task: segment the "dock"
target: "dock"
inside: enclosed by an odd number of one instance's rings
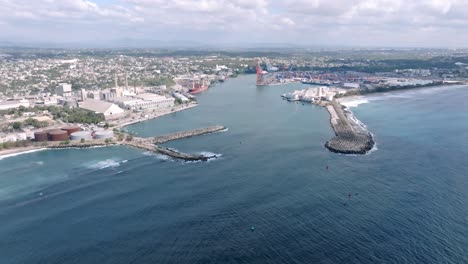
[[[173,158],[188,161],[206,161],[212,158],[216,158],[216,155],[210,156],[206,156],[199,154],[190,154],[181,152],[165,147],[157,145],[167,142],[179,139],[208,134],[227,129],[223,126],[218,125],[205,128],[195,129],[194,130],[177,132],[161,136],[145,138],[135,137],[130,141],[124,141],[122,144],[141,149],[158,153],[169,156]]]
[[[331,151],[336,153],[349,154],[365,154],[373,148],[375,144],[371,133],[367,131],[366,127],[358,120],[357,120],[349,110],[334,100],[325,106],[330,114],[330,122],[336,136],[327,142],[326,141],[325,147]]]

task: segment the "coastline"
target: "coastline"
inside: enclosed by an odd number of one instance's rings
[[[0,150],[0,160],[2,160],[6,158],[17,156],[19,155],[31,153],[44,150],[48,150],[48,148],[47,147],[35,146],[30,146],[28,147],[17,148],[2,150]]]
[[[25,154],[32,153],[37,151],[58,149],[83,148],[87,148],[103,146],[104,147],[114,145],[122,145],[122,142],[116,142],[106,143],[102,141],[93,140],[92,142],[81,143],[79,142],[72,142],[67,145],[60,145],[60,142],[48,142],[48,146],[40,145],[30,145],[32,146],[13,148],[0,150],[0,160],[7,158]],[[160,117],[166,115],[189,109],[198,106],[197,102],[192,104],[184,105],[180,107],[166,111],[161,112],[149,115],[146,117],[134,119],[123,123],[112,123],[118,128],[123,128],[130,125],[146,121]]]

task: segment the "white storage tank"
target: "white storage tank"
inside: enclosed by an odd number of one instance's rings
[[[95,132],[94,138],[97,139],[112,139],[114,136],[114,132],[111,130],[105,130],[103,131],[99,131]]]
[[[78,132],[74,132],[70,135],[70,139],[73,140],[82,140],[80,139],[88,140],[93,140],[91,132],[87,131],[76,131]]]

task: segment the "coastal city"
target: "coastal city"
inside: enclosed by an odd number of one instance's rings
[[[468,26],[468,0],[38,0],[0,0],[0,264],[389,264],[468,264]]]
[[[120,142],[133,136],[125,134],[122,128],[128,125],[197,106],[197,95],[206,91],[214,84],[224,82],[241,74],[256,74],[256,87],[293,83],[302,83],[313,87],[281,96],[287,100],[317,103],[327,107],[326,102],[331,102],[341,97],[446,84],[465,84],[468,76],[468,52],[461,50],[452,51],[444,50],[348,50],[328,52],[323,51],[307,52],[303,51],[277,52],[174,51],[144,50],[57,50],[4,48],[0,50],[0,148],[6,153],[18,151],[18,148],[34,148],[43,147],[88,145]],[[365,153],[373,146],[367,138],[360,150],[345,150],[344,153]],[[394,59],[403,55],[409,56],[413,59]],[[409,68],[419,61],[418,68]]]

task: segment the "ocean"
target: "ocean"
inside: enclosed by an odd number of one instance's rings
[[[468,263],[468,103],[468,86],[439,87],[373,95],[348,102],[356,117],[362,121],[374,135],[378,147],[367,155],[342,155],[329,152],[323,146],[333,135],[326,109],[313,105],[283,101],[279,95],[308,86],[300,84],[255,87],[255,76],[245,75],[216,85],[198,97],[198,107],[127,127],[126,129],[144,137],[218,124],[228,127],[227,131],[171,142],[164,145],[190,153],[215,153],[221,157],[205,162],[181,162],[159,155],[121,146],[100,148],[39,151],[0,159],[0,263],[100,263],[413,263]]]

